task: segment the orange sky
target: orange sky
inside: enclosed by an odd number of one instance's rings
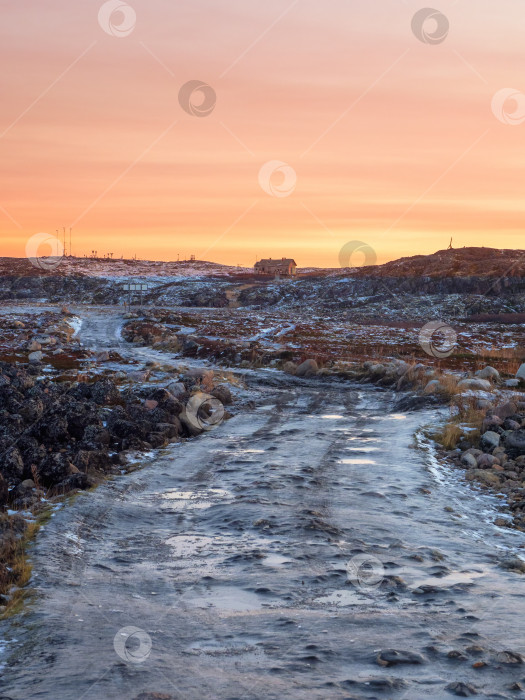
[[[498,120],[490,107],[494,94],[506,87],[525,92],[524,6],[515,0],[442,0],[434,5],[448,18],[450,29],[447,38],[433,45],[418,40],[410,29],[413,16],[425,3],[396,0],[353,1],[269,0],[263,4],[234,0],[175,2],[165,0],[130,0],[129,35],[112,36],[125,16],[116,10],[102,29],[98,16],[102,1],[3,2],[0,45],[2,109],[0,119],[1,186],[0,208],[1,255],[23,255],[29,237],[73,225],[74,254],[91,252],[171,260],[191,255],[226,263],[252,264],[256,257],[293,256],[299,265],[338,266],[338,252],[347,241],[361,240],[376,250],[379,261],[446,248],[452,234],[456,246],[471,245],[523,248],[524,201],[522,164],[525,147],[525,124],[510,125]],[[197,118],[184,111],[178,101],[179,88],[189,80],[202,80],[216,91],[216,106],[208,116]],[[297,183],[288,196],[272,197],[259,184],[259,171],[267,161],[282,161],[292,167]],[[503,106],[507,114],[517,108],[512,99]],[[430,18],[424,28],[432,33],[435,26]],[[270,181],[279,187],[278,173]]]

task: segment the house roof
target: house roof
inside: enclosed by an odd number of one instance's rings
[[[288,259],[284,258],[280,259],[273,259],[263,259],[257,262],[256,265],[287,265],[291,264],[296,266],[296,262],[292,259]]]

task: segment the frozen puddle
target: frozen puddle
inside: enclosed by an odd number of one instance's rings
[[[315,599],[314,602],[322,604],[334,605],[343,607],[344,606],[358,605],[360,606],[374,604],[378,603],[368,595],[353,588],[350,589],[340,589],[335,591],[330,594]]]
[[[174,555],[178,557],[187,557],[194,556],[205,555],[209,552],[204,550],[208,550],[213,544],[213,538],[204,536],[194,535],[177,535],[166,540],[166,544],[169,544],[173,549]]]
[[[221,499],[225,499],[234,497],[229,491],[222,489],[207,489],[209,490],[186,491],[169,491],[161,495],[163,501],[162,510],[178,511],[188,509],[206,509],[216,504]]]
[[[266,599],[254,593],[235,586],[221,586],[216,588],[207,590],[197,595],[193,594],[183,595],[182,599],[189,605],[200,608],[205,608],[214,607],[230,611],[241,611],[258,610],[269,603]]]
[[[364,465],[373,465],[377,463],[373,460],[367,459],[353,458],[349,458],[347,459],[343,459],[339,460],[340,465],[341,464]]]

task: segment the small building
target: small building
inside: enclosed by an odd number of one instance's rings
[[[263,274],[285,276],[291,276],[296,274],[297,264],[293,259],[288,259],[283,257],[283,258],[274,260],[272,259],[263,259],[255,263],[254,270],[256,274]]]

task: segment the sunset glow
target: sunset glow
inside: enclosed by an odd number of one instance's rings
[[[3,255],[23,256],[27,239],[37,233],[73,228],[73,254],[92,253],[169,260],[191,256],[231,264],[252,265],[257,257],[293,257],[299,265],[337,267],[339,250],[349,241],[362,240],[377,251],[378,262],[447,248],[451,236],[455,246],[523,247],[524,201],[521,162],[525,145],[519,98],[503,108],[503,114],[518,114],[514,126],[497,118],[491,103],[495,94],[506,87],[525,92],[523,68],[523,6],[514,0],[440,1],[437,9],[449,19],[449,34],[435,45],[416,38],[410,24],[421,3],[380,0],[370,3],[336,0],[328,5],[310,0],[273,0],[256,4],[236,1],[176,3],[159,0],[129,0],[137,20],[116,9],[107,28],[122,26],[122,36],[114,36],[99,23],[100,0],[77,3],[55,0],[42,4],[22,0],[3,7],[0,50],[2,66],[0,229]],[[203,80],[216,94],[216,104],[205,117],[186,113],[179,102],[180,87],[192,80]],[[297,180],[287,196],[271,196],[260,186],[260,168],[269,161],[281,161],[292,168]]]

